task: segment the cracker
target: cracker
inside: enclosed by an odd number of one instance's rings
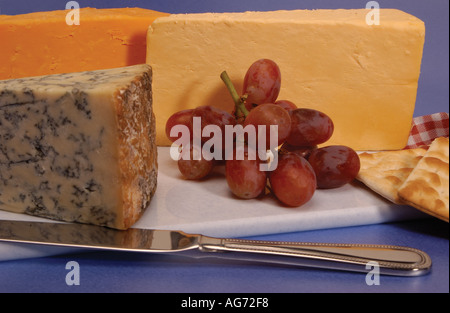
[[[428,151],[417,165],[408,178],[400,188],[398,193],[401,200],[410,205],[428,214],[449,222],[449,139],[442,137],[436,139],[431,145]]]
[[[427,151],[424,147],[414,149],[395,151],[386,151],[374,153],[364,153],[360,154],[361,168],[359,173],[357,179],[366,185],[366,186],[390,201],[397,204],[404,204],[398,195],[398,190],[402,185]]]

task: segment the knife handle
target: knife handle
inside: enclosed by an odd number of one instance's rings
[[[385,245],[351,244],[301,243],[247,240],[235,239],[226,239],[201,236],[199,243],[199,250],[203,252],[219,252],[216,256],[223,258],[249,261],[264,262],[297,266],[358,272],[369,272],[377,268],[380,274],[399,276],[420,276],[426,274],[430,271],[432,262],[429,256],[424,252],[413,248]]]

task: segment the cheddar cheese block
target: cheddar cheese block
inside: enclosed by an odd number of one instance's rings
[[[366,21],[367,14],[374,14],[369,10],[301,10],[268,12],[177,14],[159,18],[151,25],[148,34],[147,62],[154,70],[154,99],[157,122],[157,144],[170,145],[164,131],[165,122],[174,112],[203,105],[213,105],[231,112],[234,103],[220,77],[221,71],[227,71],[238,91],[241,92],[245,73],[254,61],[264,58],[272,59],[279,65],[282,77],[280,99],[293,101],[299,107],[318,109],[331,117],[335,125],[335,132],[328,144],[343,144],[358,150],[379,150],[402,149],[407,143],[414,111],[425,35],[425,25],[420,19],[398,10],[380,9],[380,25],[370,25]]]
[[[128,67],[87,72],[64,74],[0,81],[0,209],[58,220],[93,224],[120,229],[127,229],[136,222],[149,204],[155,191],[157,183],[157,153],[155,139],[155,122],[152,107],[151,81],[152,77],[151,68],[145,64]]]
[[[148,27],[155,18],[169,14],[137,8],[104,9],[82,8],[79,12],[79,25],[73,24],[72,19],[75,11],[65,10],[42,12],[11,16],[0,15],[0,79],[8,79],[42,75],[87,71],[127,66],[145,63],[146,55],[146,36]],[[65,22],[68,15],[69,23]]]

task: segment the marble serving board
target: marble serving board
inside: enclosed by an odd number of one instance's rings
[[[158,150],[158,161],[159,167],[157,191],[149,207],[143,216],[133,227],[138,228],[180,230],[190,233],[198,233],[210,236],[223,237],[250,237],[254,236],[342,227],[359,226],[428,217],[412,207],[395,205],[379,196],[356,181],[343,187],[331,190],[317,190],[312,200],[302,207],[288,208],[282,205],[273,197],[267,196],[260,199],[248,200],[236,199],[229,190],[223,172],[223,167],[218,167],[209,178],[201,181],[186,181],[179,173],[176,162],[170,157],[169,148],[161,146]],[[6,243],[0,243],[0,261],[15,259],[46,256],[74,251],[73,249]],[[49,221],[44,219],[0,210],[0,220]]]

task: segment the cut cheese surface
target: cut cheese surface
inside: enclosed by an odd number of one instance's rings
[[[243,79],[248,68],[256,60],[266,58],[274,60],[280,67],[282,78],[279,100],[290,100],[298,106],[316,109],[328,114],[335,124],[335,133],[327,144],[343,144],[358,150],[379,150],[402,149],[407,143],[414,111],[425,35],[425,26],[421,20],[401,11],[386,9],[380,10],[380,25],[367,25],[366,18],[371,10],[304,10],[267,12],[180,14],[159,18],[151,25],[148,34],[147,63],[152,66],[154,73],[154,101],[157,120],[157,144],[170,145],[163,128],[169,116],[177,111],[202,105],[213,105],[231,112],[234,104],[220,77],[221,72],[226,70],[240,94],[242,90]]]
[[[152,109],[151,80],[151,68],[144,64],[134,66],[107,70],[55,75],[0,81],[0,209],[58,220],[93,224],[122,229],[126,229],[136,222],[147,207],[155,191],[157,182],[157,153],[155,141],[155,124]]]
[[[146,53],[146,37],[148,26],[157,18],[168,14],[155,11],[136,8],[106,9],[82,8],[79,12],[79,25],[67,25],[65,16],[73,17],[71,10],[65,10],[33,13],[13,16],[0,15],[0,40],[1,44],[0,55],[0,79],[7,79],[54,74],[97,70],[109,68],[121,67],[145,63]]]

